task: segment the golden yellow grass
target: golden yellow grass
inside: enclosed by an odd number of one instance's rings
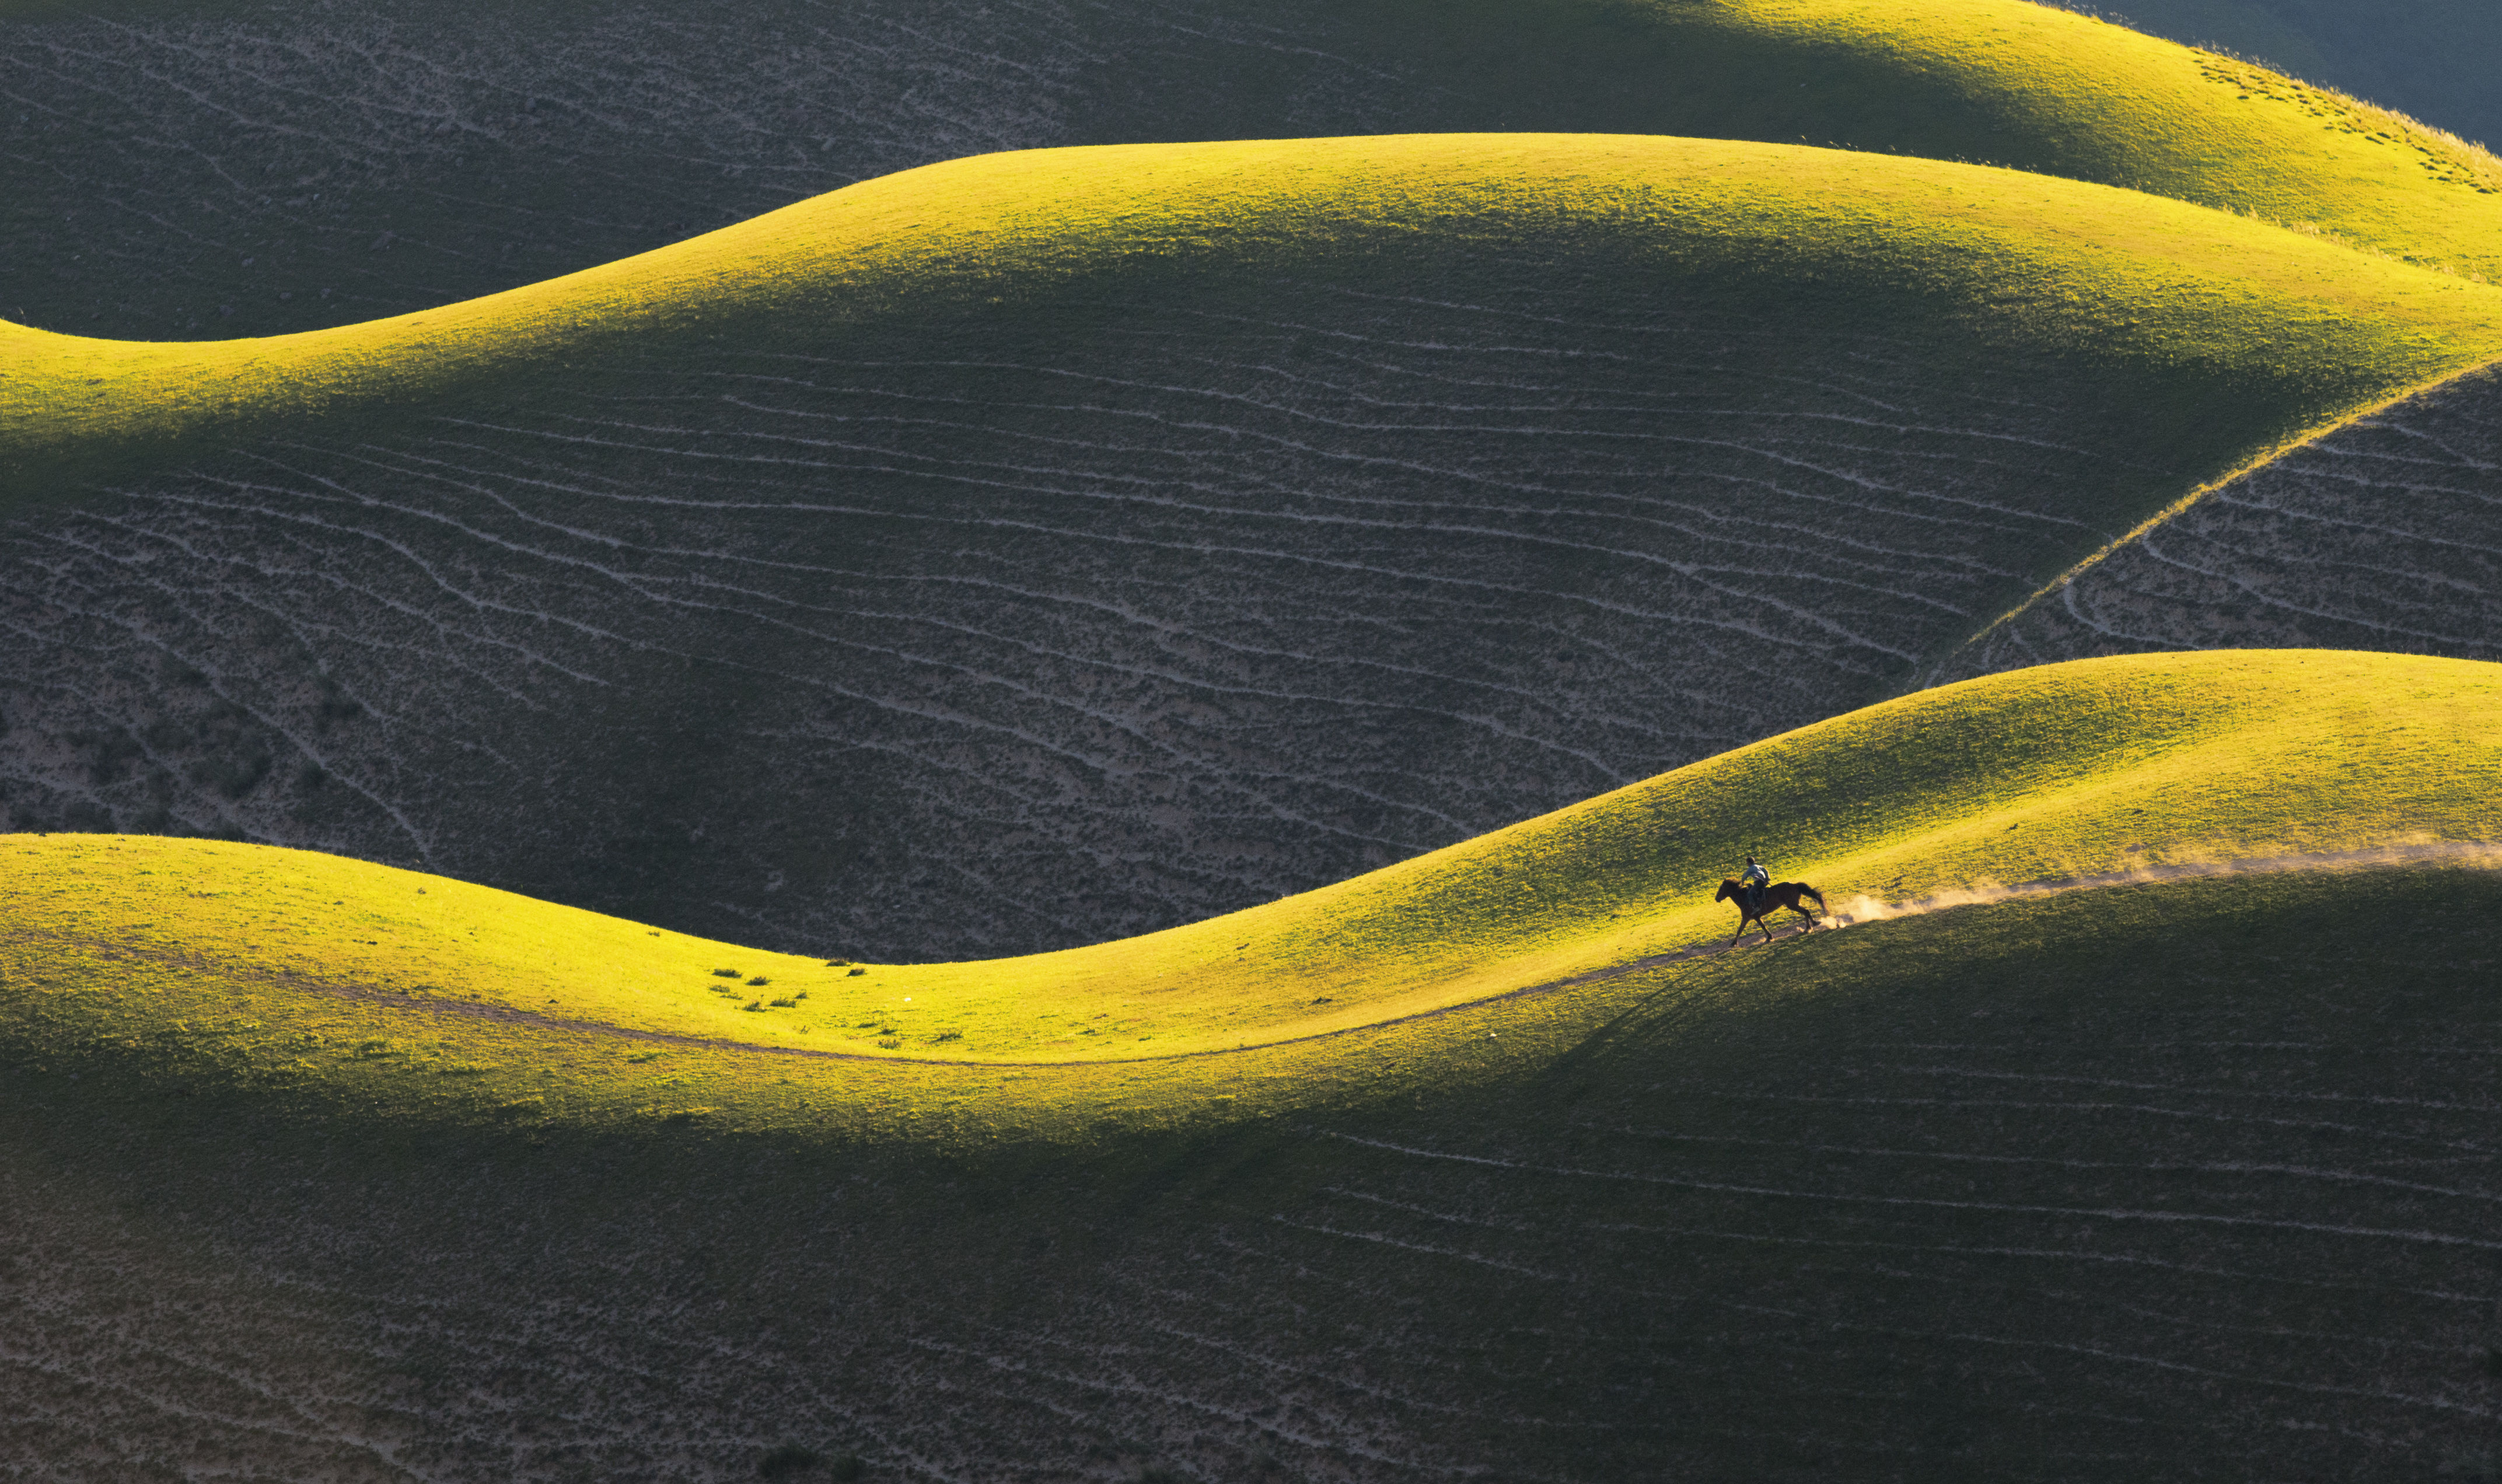
[[[1807,280],[1868,286],[1872,316],[1952,319],[1984,336],[2247,383],[2301,423],[2502,354],[2502,299],[2495,290],[2228,214],[2120,189],[1978,166],[1772,145],[1605,135],[1431,135],[1035,151],[952,161],[862,184],[669,248],[524,288],[393,319],[259,340],[185,343],[103,342],[0,323],[0,448],[19,470],[51,457],[173,448],[298,418],[409,404],[608,354],[663,354],[676,338],[747,336],[802,322],[825,326],[964,296],[1010,299],[1077,278],[1175,266],[1239,268],[1460,242],[1544,246],[1603,240],[1637,272],[1780,297]]]
[[[2026,155],[2035,167],[2249,214],[2434,266],[2487,278],[2502,274],[2502,162],[2483,149],[2388,110],[2208,50],[2187,48],[2063,10],[1999,0],[1713,0],[1668,23],[1749,38],[1787,59],[1801,77],[1814,78],[1816,62],[1847,61],[1864,86],[1893,78],[1907,99],[1939,92],[1970,105],[1922,131],[1914,120],[1890,120],[1890,132],[1920,152],[1992,161]],[[1875,119],[1888,118],[1882,99],[1862,99],[1859,106]]]
[[[2485,837],[2502,785],[2502,665],[2339,652],[2227,652],[2077,661],[1924,692],[1800,730],[1345,883],[1186,928],[1067,952],[970,963],[849,966],[702,940],[436,877],[309,853],[219,842],[84,835],[0,837],[0,964],[9,990],[8,1040],[97,1048],[123,1061],[191,1057],[373,1111],[599,1119],[682,1116],[802,1130],[908,1130],[924,1118],[955,1138],[1289,1108],[1491,1070],[1550,1053],[1649,979],[1640,974],[1560,993],[1501,997],[1670,952],[1734,927],[1712,891],[1747,852],[1826,892],[1900,899],[1969,885],[2081,875],[2143,863]]]

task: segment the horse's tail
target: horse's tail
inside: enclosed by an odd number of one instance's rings
[[[1825,908],[1825,902],[1820,893],[1812,887],[1804,883],[1799,883],[1799,890],[1808,896],[1812,897],[1820,910]]]

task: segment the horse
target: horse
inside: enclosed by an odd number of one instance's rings
[[[1746,887],[1741,882],[1723,879],[1714,902],[1735,899],[1740,903],[1741,915],[1740,927],[1731,946],[1742,938],[1747,923],[1751,921],[1761,928],[1768,943],[1773,936],[1763,915],[1767,911],[1785,907],[1807,918],[1809,931],[1815,927],[1815,915],[1800,904],[1802,896],[1812,898],[1819,910],[1826,905],[1819,892],[1808,884],[1787,882],[1771,884],[1763,888],[1754,907],[1747,907]]]

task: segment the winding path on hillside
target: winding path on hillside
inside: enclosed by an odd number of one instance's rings
[[[74,950],[85,961],[169,967],[291,995],[311,995],[390,1005],[394,1012],[455,1025],[464,1020],[485,1020],[562,1037],[693,1047],[767,1057],[883,1064],[1031,1069],[1192,1062],[1374,1034],[1397,1027],[1471,1013],[1502,1003],[1584,989],[1679,963],[1719,957],[1817,931],[1980,906],[2095,891],[2301,873],[2345,872],[2429,864],[2502,871],[2502,842],[2429,841],[2335,851],[2235,858],[2156,860],[2116,870],[2008,884],[1979,882],[1897,901],[1882,901],[1836,885],[1826,894],[1831,907],[1812,925],[1783,919],[1767,934],[1748,928],[1732,939],[1715,934],[1675,949],[1427,1010],[1318,1030],[1270,1029],[1230,1045],[1184,1051],[1106,1053],[1083,1058],[958,1057],[910,1051],[880,1054],[655,1029],[281,968],[225,961],[122,942],[53,932],[14,933],[19,945],[51,945]]]
[[[4,1084],[17,1127],[0,1149],[0,1388],[18,1403],[0,1460],[118,1481],[245,1455],[283,1481],[746,1472],[779,1440],[868,1455],[882,1475],[970,1484],[1171,1468],[1208,1479],[1633,1479],[1742,1476],[1784,1484],[1972,1476],[2129,1484],[2181,1466],[2400,1484],[2479,1459],[2502,1409],[2492,1374],[2497,1145],[2494,877],[2460,871],[2467,910],[2438,940],[2369,933],[2432,872],[2346,875],[2238,928],[2215,881],[2147,894],[2162,918],[2114,944],[2101,916],[2002,963],[1985,952],[1781,995],[1811,956],[1915,942],[1942,919],[1712,960],[1687,993],[1615,1020],[1546,1072],[1454,1096],[1157,1147],[1133,1164],[898,1164],[848,1146],[817,1156],[723,1140],[633,1145],[252,1146],[216,1109],[141,1108],[29,1073]],[[2033,915],[2090,904],[2076,895],[1980,910]],[[113,1159],[62,1159],[92,1136]]]

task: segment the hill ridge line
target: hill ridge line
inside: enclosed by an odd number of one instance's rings
[[[2405,403],[2481,376],[2502,373],[2502,357],[2425,381],[2290,436],[2246,459],[2236,467],[2202,484],[2096,549],[1935,659],[1918,669],[1905,692],[1938,687],[1949,665],[2108,560],[2221,491],[2296,454],[2386,414]]]
[[[1607,982],[1667,964],[1721,956],[1747,944],[1716,939],[1490,995],[1378,1021],[1223,1048],[1086,1060],[985,1060],[894,1056],[768,1044],[581,1020],[440,995],[422,987],[399,991],[321,980],[286,969],[229,966],[219,971],[275,986],[369,1003],[385,1002],[528,1028],[642,1042],[881,1065],[1015,1069],[1098,1067],[1189,1061],[1278,1049],[1383,1029],[1525,998]],[[2346,850],[2147,863],[2120,870],[2007,884],[1986,881],[1892,903],[1860,894],[1830,910],[1824,927],[1831,929],[1972,906],[2137,885],[2312,871],[2356,870],[2438,861],[2502,871],[2502,841],[2418,841]],[[105,959],[209,969],[211,963],[197,955],[149,952],[129,945],[58,933],[34,933],[24,938],[72,945]],[[1775,940],[1804,936],[1810,928],[1789,927],[1773,932]]]

